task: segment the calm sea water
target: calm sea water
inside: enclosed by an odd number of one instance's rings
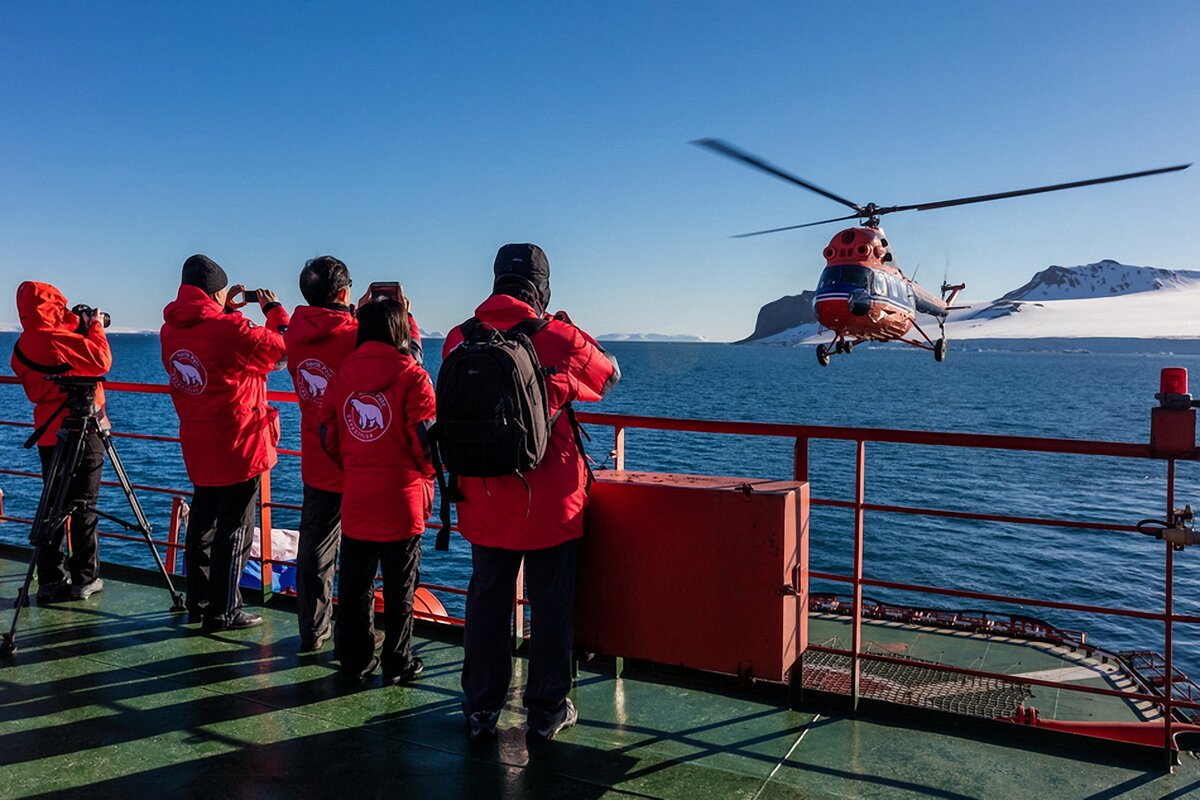
[[[1160,368],[1188,366],[1200,381],[1200,354],[1146,352],[1181,348],[1174,343],[1142,343],[1113,352],[955,351],[940,365],[928,353],[894,347],[858,351],[822,370],[810,348],[744,347],[715,344],[613,343],[625,377],[609,399],[586,409],[643,415],[1064,437],[1145,442]],[[1056,529],[867,513],[865,575],[875,578],[1133,608],[1161,609],[1163,545],[1135,534]],[[880,445],[868,446],[867,500],[875,503],[1131,524],[1142,518],[1163,516],[1165,466],[1158,462]],[[627,468],[762,478],[790,478],[792,447],[787,440],[633,431],[627,433]],[[1084,630],[1102,647],[1161,649],[1161,626],[1133,620],[1010,606],[993,610],[1032,614],[1064,628]],[[813,570],[848,572],[853,528],[849,510],[815,508],[809,545]],[[174,444],[118,440],[120,452],[134,482],[186,487],[187,481]],[[809,469],[814,497],[852,499],[854,474],[853,445],[814,441]],[[115,429],[174,436],[178,422],[166,396],[117,394],[109,402]],[[164,383],[156,336],[113,335],[115,380]],[[436,553],[428,536],[422,574],[429,581],[464,586],[469,572],[469,547],[457,539],[450,554]],[[1181,613],[1200,614],[1199,548],[1177,554],[1176,608]],[[7,514],[32,515],[40,484],[0,475]],[[3,467],[37,470],[36,454],[19,447],[28,429],[0,427]],[[272,480],[275,501],[300,502],[298,460],[284,456]],[[1183,668],[1200,678],[1200,632],[1183,631],[1176,640]],[[18,386],[0,386],[0,419],[28,419],[29,408]],[[1179,467],[1178,504],[1200,500],[1200,469],[1188,463]],[[150,564],[144,545],[103,542],[102,558]],[[143,493],[140,497],[158,532],[165,531],[171,502],[163,495]],[[938,607],[959,607],[952,599],[868,590],[867,596]],[[285,447],[298,448],[298,412],[290,403],[282,407]],[[611,431],[593,426],[589,452],[601,463],[611,445]],[[24,542],[28,531],[11,523],[0,526],[0,540]],[[101,507],[119,514],[126,512],[118,492],[104,492]],[[275,526],[296,528],[298,513],[276,510]],[[440,342],[430,342],[429,368],[436,374]],[[285,373],[271,375],[272,388],[291,389]],[[0,352],[9,353],[15,334],[0,334]],[[844,586],[813,583],[816,591],[844,591]]]

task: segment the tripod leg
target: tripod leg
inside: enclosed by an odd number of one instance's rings
[[[0,657],[8,658],[16,653],[15,634],[19,623],[19,619],[22,609],[28,604],[29,590],[33,577],[34,571],[42,550],[41,546],[34,546],[30,562],[21,588],[18,593],[13,618],[8,632],[4,634],[0,643]]]
[[[45,481],[29,538],[33,552],[24,582],[18,594],[16,607],[10,627],[0,643],[0,656],[11,656],[16,650],[15,637],[21,612],[28,599],[30,586],[36,566],[44,548],[53,547],[55,534],[62,528],[69,513],[66,504],[71,479],[82,457],[84,442],[84,428],[69,417],[60,429],[50,465],[45,474]]]
[[[174,588],[172,580],[152,539],[151,528],[120,459],[109,431],[99,428],[99,435],[119,482],[132,510],[138,528],[151,551],[158,568],[164,579],[172,599],[171,612],[181,612],[185,610],[183,595]]]

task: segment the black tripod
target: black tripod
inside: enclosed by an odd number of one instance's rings
[[[171,612],[182,612],[185,608],[182,594],[176,591],[151,536],[151,526],[144,513],[117,452],[106,420],[99,415],[95,401],[96,387],[104,378],[51,376],[46,379],[58,383],[66,393],[67,397],[51,418],[34,432],[23,445],[30,449],[54,420],[66,410],[67,414],[59,431],[29,537],[33,552],[25,578],[17,598],[12,622],[0,645],[0,656],[8,657],[16,652],[15,636],[22,608],[28,604],[29,589],[42,549],[51,546],[54,536],[81,503],[67,503],[69,487],[84,456],[86,441],[93,433],[98,435],[132,511],[136,522],[132,524],[94,508],[96,514],[120,525],[129,531],[138,530],[149,546],[172,599]]]

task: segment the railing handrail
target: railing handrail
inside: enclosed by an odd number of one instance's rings
[[[576,413],[580,422],[610,427],[799,439],[832,440],[978,449],[994,449],[1126,458],[1165,458],[1153,451],[1149,444],[1096,440],[919,430],[700,419],[692,419],[586,411]],[[105,390],[155,394],[170,394],[170,385],[132,382],[106,381]],[[298,403],[298,398],[293,391],[269,390],[266,395],[269,402]],[[0,384],[20,384],[19,380],[12,376],[0,376]],[[1200,460],[1199,452],[1179,460]]]

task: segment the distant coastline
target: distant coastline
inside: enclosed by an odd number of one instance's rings
[[[1031,337],[1027,338],[950,339],[951,352],[978,352],[1098,354],[1181,355],[1187,356],[1200,355],[1200,338],[1067,337]],[[608,344],[629,345],[704,345],[718,347],[743,344],[743,342],[723,342],[707,340],[700,337],[685,337],[639,338],[626,334],[617,338],[597,337]],[[886,343],[863,343],[860,348],[900,354],[919,354],[917,350]],[[813,347],[818,343],[816,339],[802,342],[752,342],[747,344],[754,347],[783,348]],[[158,330],[118,330],[109,332],[109,336],[158,336]],[[0,329],[0,348],[9,349],[3,339],[19,333],[19,328]],[[426,340],[439,341],[445,338],[441,332],[431,332],[423,335]]]

